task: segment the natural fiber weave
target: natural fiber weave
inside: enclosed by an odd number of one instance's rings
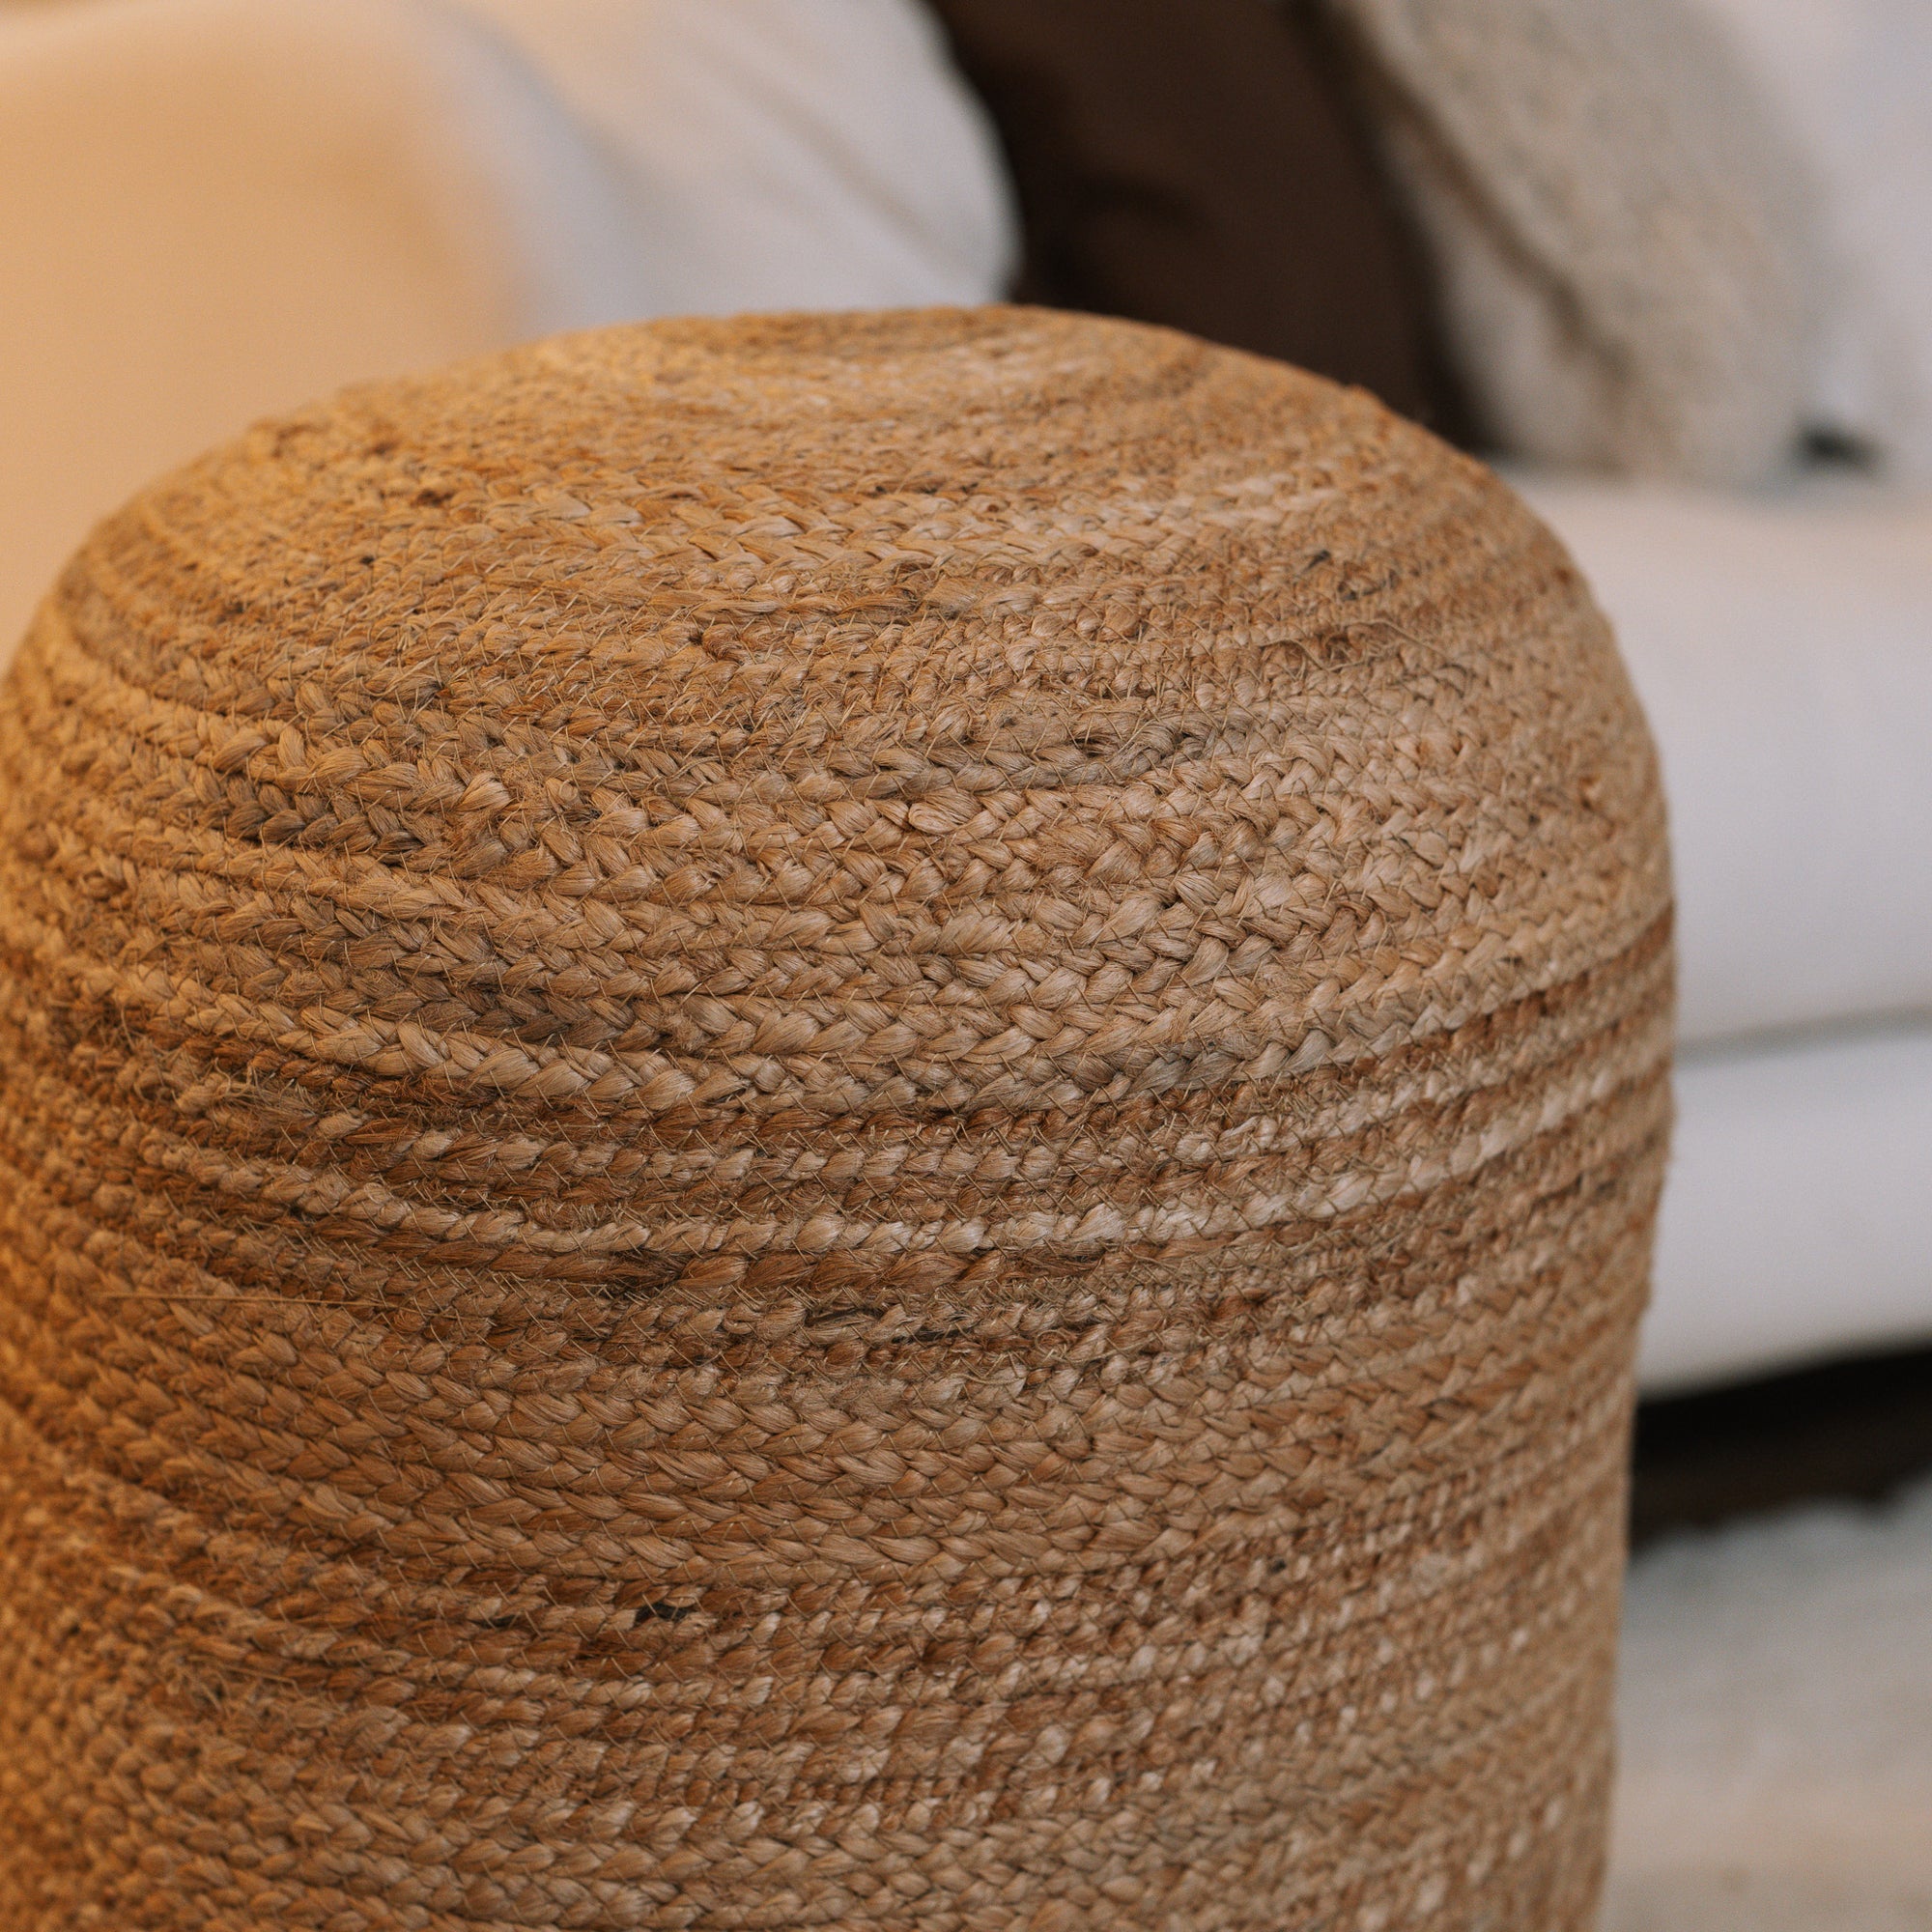
[[[271,423],[164,483],[99,529],[35,621],[0,740],[0,1928],[1027,1928],[1584,1927],[1597,1882],[1631,1350],[1667,1116],[1668,892],[1652,753],[1606,633],[1557,546],[1497,481],[1357,393],[1162,331],[1019,311],[662,325],[559,341]]]

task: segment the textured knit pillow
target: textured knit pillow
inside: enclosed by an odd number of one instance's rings
[[[1607,635],[1561,551],[1497,480],[1354,391],[1163,331],[1020,311],[668,325],[565,339],[264,424],[104,524],[40,611],[0,727],[0,1926],[254,1932],[527,1928],[1439,1926],[1584,1932],[1600,1867],[1632,1348],[1665,1133],[1670,912],[1653,756]]]
[[[1814,381],[1815,319],[1825,269],[1809,180],[1781,126],[1762,107],[1747,68],[1697,0],[1330,0],[1379,89],[1387,142],[1433,240],[1455,355],[1487,437],[1514,455],[1724,483],[1763,481],[1796,455]]]

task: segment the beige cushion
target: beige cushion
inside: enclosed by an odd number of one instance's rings
[[[558,102],[489,36],[442,9],[397,0],[106,0],[0,15],[0,654],[10,650],[48,575],[90,525],[153,474],[258,416],[356,379],[431,363],[628,307],[623,209],[606,170]]]

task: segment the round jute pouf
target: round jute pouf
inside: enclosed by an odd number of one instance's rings
[[[1607,634],[1559,547],[1493,477],[1355,392],[1163,331],[1021,310],[649,326],[554,342],[272,422],[164,482],[98,530],[34,621],[0,723],[0,1915],[4,1932],[895,1927],[924,1932],[1586,1927],[1600,1864],[1630,1367],[1668,1110],[1669,892],[1653,755]]]

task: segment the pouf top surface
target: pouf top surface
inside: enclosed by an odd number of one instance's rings
[[[1190,1094],[1315,1070],[1447,1031],[1634,946],[1662,916],[1653,769],[1607,636],[1556,545],[1492,475],[1353,390],[1163,330],[1028,310],[664,323],[561,339],[422,379],[371,386],[253,433],[160,484],[97,533],[43,611],[35,646],[86,693],[64,720],[70,769],[135,754],[112,806],[140,859],[104,886],[90,939],[110,1001],[232,1002],[243,1037],[350,1070],[406,1108],[558,1108],[664,1132],[1005,1109],[1021,1118],[1169,1114]],[[936,1236],[828,1209],[724,1244],[933,1250]],[[668,1267],[681,1242],[656,1230],[648,1265],[623,1214],[611,1269]],[[130,963],[162,937],[185,944],[175,980]],[[942,1238],[971,1256],[991,1236],[956,1229]],[[1041,1155],[1043,1200],[1072,1179]]]
[[[1377,651],[1374,627],[1460,587],[1449,545],[1520,546],[1529,526],[1485,471],[1355,391],[1166,330],[1038,311],[993,309],[663,323],[562,338],[416,380],[371,385],[243,438],[152,493],[149,503],[179,540],[140,560],[183,626],[143,632],[146,648],[270,671],[326,644],[331,679],[365,676],[385,660],[428,661],[453,701],[467,670],[487,680],[508,637],[547,676],[528,696],[594,695],[695,748],[739,753],[741,729],[769,749],[794,732],[818,691],[878,710],[939,694],[980,701],[1047,683],[1106,700],[1145,698],[1145,682],[1121,659],[1176,641],[1330,659]],[[908,721],[916,737],[958,737],[961,719]],[[1350,549],[1328,542],[1345,501]],[[1092,649],[1039,649],[1065,632]]]

